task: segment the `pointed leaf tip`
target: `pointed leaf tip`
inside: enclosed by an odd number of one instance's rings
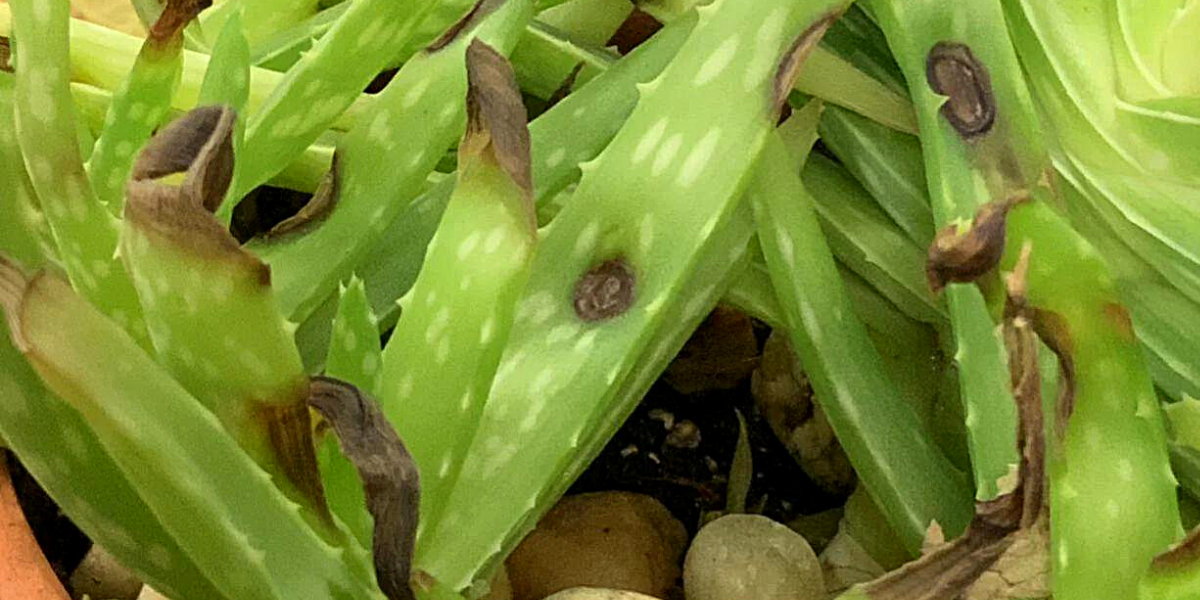
[[[164,45],[175,40],[182,40],[182,30],[204,10],[212,6],[212,0],[167,0],[166,5],[159,17],[149,30],[149,37],[152,42],[159,45]]]
[[[460,152],[463,157],[482,152],[490,148],[492,156],[529,198],[532,212],[532,185],[530,147],[526,110],[511,65],[505,57],[485,43],[476,39],[468,47],[466,59],[468,79],[467,110],[468,122]]]
[[[390,600],[415,600],[415,595],[409,583],[420,507],[420,479],[415,461],[375,401],[350,384],[329,377],[314,377],[310,384],[309,405],[323,416],[333,428],[343,452],[354,465],[363,483],[369,511],[374,519],[373,550],[377,578],[380,588]]]

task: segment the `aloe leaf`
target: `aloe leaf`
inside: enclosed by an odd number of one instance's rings
[[[226,0],[216,4],[202,13],[198,25],[201,35],[206,34],[217,37],[208,39],[210,47],[216,47],[216,41],[237,12],[241,12],[246,24],[245,31],[246,38],[251,46],[257,46],[260,41],[281,30],[304,21],[318,11],[319,0]]]
[[[351,384],[376,397],[381,373],[381,347],[377,320],[369,305],[362,280],[352,276],[350,281],[339,289],[337,310],[325,365],[325,375]],[[366,508],[366,498],[355,467],[341,452],[339,439],[331,435],[327,435],[318,442],[317,459],[322,475],[328,504],[332,513],[340,519],[363,545],[371,544],[373,522]]]
[[[116,221],[93,193],[77,146],[74,110],[71,101],[66,57],[68,50],[68,4],[63,0],[18,0],[11,4],[14,29],[21,41],[16,57],[15,106],[16,135],[34,188],[58,248],[58,256],[75,288],[97,307],[130,329],[138,339],[145,340],[144,324],[133,287],[120,262],[114,258],[118,233]]]
[[[124,187],[137,153],[159,126],[163,123],[179,80],[182,66],[183,28],[195,17],[199,7],[195,3],[173,1],[168,3],[153,26],[126,80],[113,96],[103,128],[87,165],[88,172],[95,194],[114,215],[120,216],[124,203]]]
[[[998,4],[988,0],[950,5],[927,1],[904,2],[873,0],[867,3],[883,29],[907,79],[921,129],[921,141],[935,226],[939,229],[958,220],[970,218],[978,205],[990,199],[1007,197],[1014,188],[1039,179],[1044,159],[1036,151],[1018,152],[1012,148],[1038,148],[1028,111],[1030,100],[1022,84],[1013,84],[1020,76]],[[975,289],[959,285],[946,291],[946,302],[953,326],[953,349],[967,422],[977,498],[988,499],[999,493],[996,481],[1018,463],[1010,433],[1016,429],[1015,410],[1008,389],[1004,350],[997,336],[982,295]],[[980,111],[964,120],[956,109],[970,104],[970,83],[964,84],[958,101],[948,101],[949,90],[939,82],[940,93],[933,89],[929,77],[930,64],[955,65],[956,53],[969,57],[962,63],[980,65],[982,74],[976,78]]]
[[[0,72],[0,213],[8,216],[0,222],[0,238],[3,250],[11,256],[26,264],[36,264],[54,255],[54,245],[21,156],[21,152],[17,142],[13,117],[13,96],[14,80],[11,74]]]
[[[287,28],[283,28],[256,44],[251,57],[251,64],[271,70],[285,71],[297,62],[305,51],[309,50],[316,39],[323,35],[351,5],[349,2],[342,2],[334,6],[320,11],[304,21]]]
[[[535,201],[541,207],[580,176],[579,163],[593,159],[613,137],[634,107],[637,97],[635,84],[650,80],[662,70],[684,42],[695,22],[694,16],[678,20],[667,26],[646,43],[530,123],[531,151]],[[398,306],[395,301],[408,291],[416,277],[426,248],[434,232],[454,186],[454,179],[448,178],[417,199],[391,223],[368,254],[372,259],[357,267],[358,274],[364,279],[372,306],[384,326],[394,321]],[[325,351],[329,319],[333,310],[328,299],[320,311],[303,323],[297,333],[298,344],[306,354],[306,364],[318,364]],[[560,135],[563,130],[571,130],[572,136]]]
[[[1180,530],[1175,479],[1170,470],[1159,404],[1130,321],[1101,257],[1070,229],[1066,222],[1041,202],[1014,206],[1008,214],[1008,240],[1001,268],[1010,268],[1018,247],[1031,244],[1028,292],[1032,307],[1057,315],[1049,326],[1057,336],[1070,336],[1065,352],[1072,362],[1075,396],[1060,455],[1050,458],[1052,523],[1051,528],[1055,572],[1054,592],[1060,598],[1130,598],[1153,556],[1175,540]],[[1097,521],[1106,524],[1100,532],[1094,527]],[[1058,347],[1061,363],[1065,350]]]
[[[101,444],[162,525],[222,595],[250,600],[381,598],[369,575],[348,556],[356,552],[330,547],[304,522],[299,508],[280,493],[265,472],[258,468],[223,430],[217,420],[139,348],[131,338],[54,276],[41,274],[28,278],[8,263],[3,268],[2,298],[13,339],[48,386],[83,416]]]
[[[268,179],[311,143],[341,115],[359,96],[362,90],[413,35],[419,23],[447,0],[435,0],[415,6],[411,3],[379,0],[357,0],[338,20],[303,59],[289,70],[272,94],[248,121],[243,162],[230,196],[235,200]]]
[[[356,276],[339,289],[337,314],[333,323],[331,343],[325,365],[327,375],[350,383],[371,394],[378,394],[382,351],[378,320],[369,304],[366,290],[362,280]]]
[[[270,285],[270,269],[240,248],[209,212],[223,196],[232,176],[232,112],[219,106],[195,109],[157,134],[138,157],[128,188],[121,252],[135,283],[159,360],[181,385],[214,414],[246,452],[271,475],[290,498],[306,507],[306,515],[335,539],[339,536],[329,519],[313,453],[307,397],[309,382]],[[160,178],[184,171],[184,181],[178,186],[160,182]]]
[[[485,0],[443,45],[420,54],[404,66],[361,122],[342,139],[338,147],[337,194],[332,211],[312,227],[249,244],[248,248],[271,266],[285,315],[299,323],[367,256],[372,243],[380,239],[384,229],[413,199],[443,153],[462,132],[465,110],[462,102],[453,100],[466,97],[466,71],[463,60],[467,45],[477,35],[504,50],[510,49],[531,13],[528,0],[507,0],[501,3]],[[247,141],[246,153],[254,152]]]
[[[435,530],[471,443],[512,325],[515,308],[527,280],[537,237],[533,203],[528,133],[524,120],[525,110],[510,67],[504,57],[480,41],[473,41],[467,52],[469,123],[459,149],[459,178],[397,324],[384,351],[381,399],[388,417],[410,446],[423,476],[422,510],[424,533]]]
[[[788,167],[790,160],[780,140],[769,141],[762,169],[751,194],[757,227],[771,277],[782,305],[790,336],[823,409],[867,490],[877,499],[888,520],[914,555],[918,553],[930,523],[935,521],[951,532],[959,532],[971,517],[971,488],[963,476],[946,460],[910,406],[905,404],[883,367],[883,362],[850,304],[816,217],[817,206]],[[820,105],[810,105],[793,117],[815,134]],[[824,343],[825,327],[834,327],[838,344]]]
[[[664,311],[693,276],[697,258],[716,230],[730,219],[767,135],[775,122],[797,68],[844,4],[835,2],[747,4],[720,0],[699,10],[698,23],[672,63],[652,82],[641,87],[641,98],[629,119],[602,153],[587,165],[571,201],[553,221],[540,245],[530,281],[468,462],[454,491],[441,528],[419,557],[435,577],[455,587],[465,586],[519,522],[539,506],[537,495],[573,461],[582,435],[608,419],[619,386],[663,323],[679,318]],[[698,94],[719,98],[722,102],[682,102]],[[481,492],[494,499],[484,512],[477,508]],[[721,146],[739,150],[717,159]]]
[[[838,258],[877,289],[910,317],[923,322],[938,324],[946,319],[941,302],[930,293],[924,277],[925,252],[898,229],[861,186],[829,159],[815,154],[806,162],[802,176],[805,185],[819,195],[816,206],[826,235]]]
[[[177,600],[225,599],[164,529],[77,411],[45,389],[37,374],[12,344],[6,327],[0,345],[0,384],[0,432],[9,448],[16,452],[22,463],[62,509],[92,540],[101,545],[140,578]]]
[[[933,217],[926,185],[919,139],[887,127],[835,106],[826,106],[819,129],[823,142],[914,242],[923,248],[932,241],[934,233]]]

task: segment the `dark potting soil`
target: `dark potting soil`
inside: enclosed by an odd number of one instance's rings
[[[785,523],[800,515],[812,514],[844,504],[845,499],[825,493],[807,476],[756,408],[750,392],[750,376],[746,376],[731,389],[711,390],[686,394],[677,391],[663,379],[657,382],[592,464],[567,493],[619,490],[641,493],[658,498],[694,535],[707,512],[725,510],[731,466],[739,435],[738,412],[745,418],[754,467],[745,509]],[[755,321],[755,332],[760,352],[770,328]]]

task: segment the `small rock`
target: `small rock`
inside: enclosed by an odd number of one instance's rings
[[[847,496],[854,488],[856,477],[850,464],[823,412],[812,400],[812,393],[784,333],[777,330],[771,334],[763,349],[761,365],[753,374],[751,388],[756,404],[777,436],[785,445],[807,475],[822,489],[837,496]]]
[[[501,565],[497,572],[492,578],[489,584],[488,592],[483,596],[481,600],[512,600],[512,590],[511,583],[508,577],[506,566]]]
[[[735,309],[718,306],[698,328],[665,371],[662,378],[673,388],[684,395],[713,390],[725,390],[734,388],[753,372],[758,363],[758,343],[750,317]]]
[[[734,514],[720,518],[701,529],[688,550],[684,570],[684,584],[687,600],[819,600],[825,598],[825,584],[818,559],[804,538],[785,526],[763,516]]]
[[[544,600],[658,600],[657,598],[634,592],[601,588],[577,587],[561,591],[545,598]]]
[[[142,587],[142,582],[100,545],[93,545],[81,563],[72,574],[69,582],[76,598],[80,598],[86,595],[92,598],[100,598],[118,600],[133,600],[138,597]]]
[[[623,492],[600,492],[565,497],[549,512],[508,558],[507,565],[513,600],[539,600],[551,594],[574,587],[594,587],[632,591],[663,598],[679,577],[679,563],[687,541],[686,530],[661,503],[649,496]]]

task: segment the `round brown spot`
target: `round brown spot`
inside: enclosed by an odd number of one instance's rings
[[[928,54],[926,69],[927,80],[932,90],[949,98],[941,108],[941,113],[964,139],[968,139],[988,133],[996,121],[996,104],[987,70],[978,60],[967,45],[953,42],[938,42]]]
[[[573,304],[576,313],[582,320],[591,322],[608,319],[624,313],[633,304],[635,297],[634,293],[635,277],[634,272],[624,260],[616,258],[604,262],[587,271],[577,282],[574,292]]]

